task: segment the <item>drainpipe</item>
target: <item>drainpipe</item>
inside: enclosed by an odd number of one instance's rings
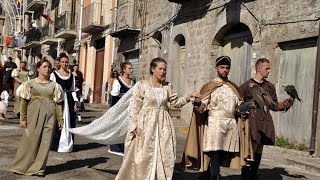
[[[317,55],[316,64],[315,77],[313,102],[312,121],[312,130],[310,146],[310,154],[312,154],[315,152],[316,148],[316,138],[318,115],[319,92],[319,88],[320,82],[319,84],[320,78],[320,26],[319,28],[319,33],[317,43]]]
[[[84,2],[83,1],[85,0],[80,0],[80,12],[79,23],[78,38],[78,64],[80,64],[80,55],[81,43],[82,27],[83,10],[83,6]]]

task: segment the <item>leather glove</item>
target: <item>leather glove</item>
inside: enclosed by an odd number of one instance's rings
[[[279,102],[277,106],[279,110],[283,110],[287,111],[293,104],[294,103],[294,99],[292,98],[287,98],[289,99],[285,99],[283,102]]]
[[[286,109],[291,107],[293,105],[294,101],[294,99],[292,98],[287,98],[289,99],[285,99],[283,103],[285,108],[286,108]]]

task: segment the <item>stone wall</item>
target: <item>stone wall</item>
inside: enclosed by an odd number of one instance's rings
[[[263,57],[270,59],[272,72],[268,80],[273,83],[277,83],[278,77],[278,69],[281,50],[278,43],[311,37],[318,36],[320,10],[320,1],[315,1],[313,5],[308,1],[284,0],[273,0],[269,1],[259,0],[234,0],[228,1],[222,0],[218,1],[206,0],[201,1],[195,0],[188,1],[181,5],[164,0],[148,0],[146,1],[139,1],[145,8],[145,21],[140,38],[139,47],[141,56],[140,61],[140,80],[148,77],[149,69],[149,62],[156,56],[164,57],[168,62],[168,81],[172,80],[174,71],[176,71],[175,63],[176,59],[176,45],[175,38],[179,35],[183,35],[185,39],[185,47],[186,51],[185,56],[185,92],[190,92],[195,90],[199,91],[202,86],[215,76],[214,67],[214,60],[217,58],[221,40],[226,32],[235,25],[239,23],[243,23],[250,29],[252,36],[252,49],[251,74],[254,75],[254,64],[256,59]],[[162,40],[158,48],[151,36],[157,31],[161,32],[162,36]],[[191,106],[181,110],[185,116],[181,119],[188,121],[191,114]]]

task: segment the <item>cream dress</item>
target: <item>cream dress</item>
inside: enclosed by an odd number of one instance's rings
[[[172,179],[176,155],[176,141],[175,130],[170,116],[168,110],[171,107],[179,108],[189,102],[189,98],[185,97],[178,98],[171,85],[169,84],[160,88],[152,88],[148,83],[148,81],[139,81],[136,85],[137,87],[133,93],[129,107],[129,113],[132,121],[125,142],[125,152],[123,162],[118,174],[115,180],[152,180],[156,179],[161,180],[168,180]],[[139,134],[135,137],[132,132],[135,128]]]

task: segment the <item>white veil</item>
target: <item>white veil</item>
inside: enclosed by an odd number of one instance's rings
[[[69,129],[71,133],[82,136],[88,139],[98,143],[105,144],[113,144],[124,143],[129,127],[131,122],[129,114],[129,106],[131,99],[133,91],[137,88],[135,84],[127,93],[123,95],[119,101],[107,111],[104,115],[85,126]]]

